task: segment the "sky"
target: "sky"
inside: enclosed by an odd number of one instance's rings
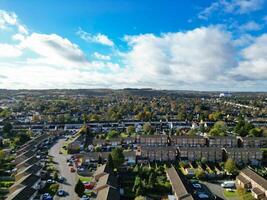
[[[267,91],[267,0],[188,0],[184,1],[172,0],[72,0],[29,0],[25,1],[17,0],[0,0],[0,89],[49,89],[108,88],[118,89],[123,88],[145,88],[179,90],[230,91]]]

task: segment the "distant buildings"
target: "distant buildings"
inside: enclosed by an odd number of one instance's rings
[[[220,92],[219,97],[223,98],[221,97],[232,97],[232,94],[228,92],[226,93],[221,93]]]

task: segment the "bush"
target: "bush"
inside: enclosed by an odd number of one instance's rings
[[[82,197],[85,190],[84,184],[80,181],[82,180],[78,180],[78,181],[75,187],[75,191],[79,197]]]
[[[206,176],[204,171],[201,169],[197,169],[196,172],[196,178],[200,180],[203,180],[205,177]]]
[[[55,183],[53,185],[52,183],[49,187],[49,191],[51,191],[49,193],[55,194],[59,188],[59,184]]]

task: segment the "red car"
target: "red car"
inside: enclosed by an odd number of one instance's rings
[[[72,173],[76,171],[72,166],[70,169],[70,173],[71,171]]]
[[[95,186],[91,183],[85,183],[84,185],[85,189],[87,189],[92,190],[94,187]]]

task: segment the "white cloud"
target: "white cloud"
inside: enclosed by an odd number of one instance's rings
[[[241,14],[245,14],[249,13],[262,9],[264,6],[264,0],[218,0],[215,2],[211,3],[211,5],[201,11],[198,15],[199,18],[202,19],[208,19],[213,12],[214,14],[215,10],[217,13],[221,11],[225,12],[226,13]]]
[[[0,50],[1,48],[0,54],[0,58],[13,58],[18,57],[22,55],[22,51],[14,45],[6,44],[0,43]]]
[[[265,34],[255,39],[255,41],[250,45],[247,48],[243,49],[241,53],[242,59],[239,63],[238,67],[234,69],[233,68],[232,74],[236,77],[245,80],[267,80],[267,56],[266,58],[267,52],[267,34]]]
[[[262,25],[257,23],[254,21],[250,21],[245,24],[241,25],[239,29],[242,31],[258,31],[262,29],[263,27]]]
[[[90,43],[98,43],[104,45],[110,46],[114,46],[114,42],[110,39],[106,35],[99,33],[95,35],[88,33],[84,31],[80,28],[77,32],[77,35],[82,39]]]
[[[104,55],[97,52],[93,52],[95,53],[92,55],[96,56],[94,57],[101,60],[110,60],[111,59],[109,55]]]
[[[180,83],[201,83],[218,81],[224,75],[227,70],[235,65],[235,61],[233,56],[235,53],[231,41],[231,35],[218,27],[202,27],[191,31],[183,32],[162,34],[161,36],[156,36],[152,34],[148,34],[136,36],[127,36],[125,39],[131,47],[131,51],[125,54],[126,63],[133,71],[135,76],[139,77],[143,82],[152,83],[154,87],[167,85],[171,83],[174,85],[178,85]]]
[[[10,26],[15,26],[20,33],[23,34],[28,34],[28,31],[26,27],[24,26],[26,25],[21,24],[18,19],[17,15],[13,12],[9,12],[2,10],[0,10],[0,29],[5,29]]]
[[[80,47],[68,39],[56,34],[46,34],[31,32],[26,33],[18,28],[14,35],[9,35],[12,39],[10,44],[0,44],[0,49],[6,49],[0,53],[0,65],[1,73],[5,78],[0,84],[0,88],[25,88],[29,89],[60,88],[82,88],[105,87],[112,88],[135,87],[150,87],[158,89],[195,89],[206,90],[227,89],[258,88],[258,81],[262,82],[261,86],[267,85],[266,79],[267,53],[267,33],[257,38],[246,33],[242,33],[240,37],[233,40],[231,33],[218,26],[196,28],[192,30],[181,32],[164,33],[160,35],[148,34],[125,36],[125,40],[128,50],[121,52],[117,49],[113,54],[112,61],[109,55],[105,55],[94,51],[92,61],[88,59]],[[110,46],[116,45],[110,40],[86,33],[83,38],[91,42],[96,42]],[[13,15],[13,21],[8,18],[9,23],[18,24],[18,18]],[[118,62],[112,62],[116,58]]]
[[[25,38],[19,45],[21,49],[27,49],[39,55],[39,58],[35,58],[28,60],[34,63],[46,63],[50,65],[62,66],[66,67],[81,66],[88,64],[84,54],[76,44],[71,43],[68,39],[60,37],[59,35],[53,34],[45,34],[33,33]]]

